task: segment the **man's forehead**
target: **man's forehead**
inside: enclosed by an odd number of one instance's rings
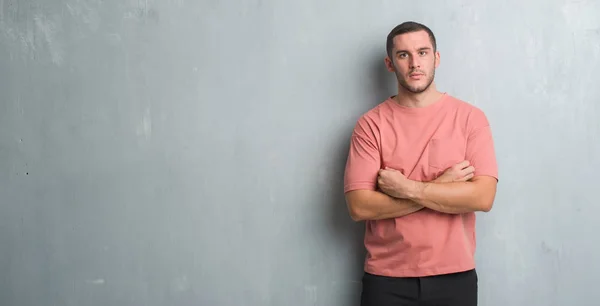
[[[411,32],[398,35],[394,37],[393,41],[396,49],[407,49],[416,50],[424,48],[432,48],[432,44],[428,34],[424,31],[419,31],[417,32]]]

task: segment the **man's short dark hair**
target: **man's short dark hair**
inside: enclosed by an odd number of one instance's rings
[[[435,37],[432,31],[426,26],[422,24],[415,22],[411,21],[407,21],[397,26],[391,30],[387,37],[386,46],[387,53],[390,58],[393,56],[391,55],[394,45],[393,41],[394,37],[403,34],[413,32],[423,31],[427,32],[430,38],[433,48],[434,52],[438,51],[437,50],[437,46]]]

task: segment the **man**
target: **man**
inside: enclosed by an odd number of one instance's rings
[[[386,65],[389,71],[395,73],[398,83],[398,94],[387,99],[360,117],[353,130],[344,179],[344,190],[350,215],[355,221],[366,221],[364,244],[367,250],[363,277],[362,306],[446,305],[467,306],[477,305],[477,274],[475,270],[475,211],[488,212],[492,207],[495,197],[498,172],[490,126],[484,113],[476,107],[437,90],[434,82],[435,70],[441,62],[434,34],[424,25],[413,22],[405,22],[394,28],[388,35]]]

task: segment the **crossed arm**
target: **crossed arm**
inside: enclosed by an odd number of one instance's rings
[[[379,171],[378,182],[379,191],[365,190],[359,190],[351,191],[346,194],[346,200],[351,217],[354,221],[369,220],[375,220],[401,217],[418,211],[426,207],[443,213],[456,214],[477,211],[487,212],[491,210],[495,197],[497,180],[493,177],[487,176],[472,177],[473,173],[472,167],[465,167],[464,162],[449,168],[442,176],[431,182],[421,182],[410,180],[398,171],[389,169]]]
[[[351,218],[355,221],[376,220],[401,217],[418,211],[425,207],[413,201],[406,199],[401,199],[392,197],[380,191],[364,190],[355,190],[346,193],[346,201]]]
[[[495,196],[497,180],[489,176],[475,176],[472,180],[464,182],[456,182],[440,184],[438,183],[425,183],[417,182],[416,187],[412,193],[407,193],[405,196],[409,199],[423,206],[443,213],[456,214],[479,211],[485,212],[489,212],[492,208]]]

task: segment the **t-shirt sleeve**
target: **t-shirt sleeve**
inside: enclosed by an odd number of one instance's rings
[[[375,133],[372,127],[365,118],[361,118],[356,125],[351,136],[349,151],[345,169],[344,180],[344,192],[362,189],[371,190],[375,190],[377,178],[381,165],[380,151]]]
[[[492,132],[489,122],[485,114],[479,109],[475,109],[471,114],[468,121],[469,122],[468,126],[469,134],[467,141],[466,157],[475,169],[474,175],[479,176],[484,175],[491,176],[498,179],[498,169]]]

